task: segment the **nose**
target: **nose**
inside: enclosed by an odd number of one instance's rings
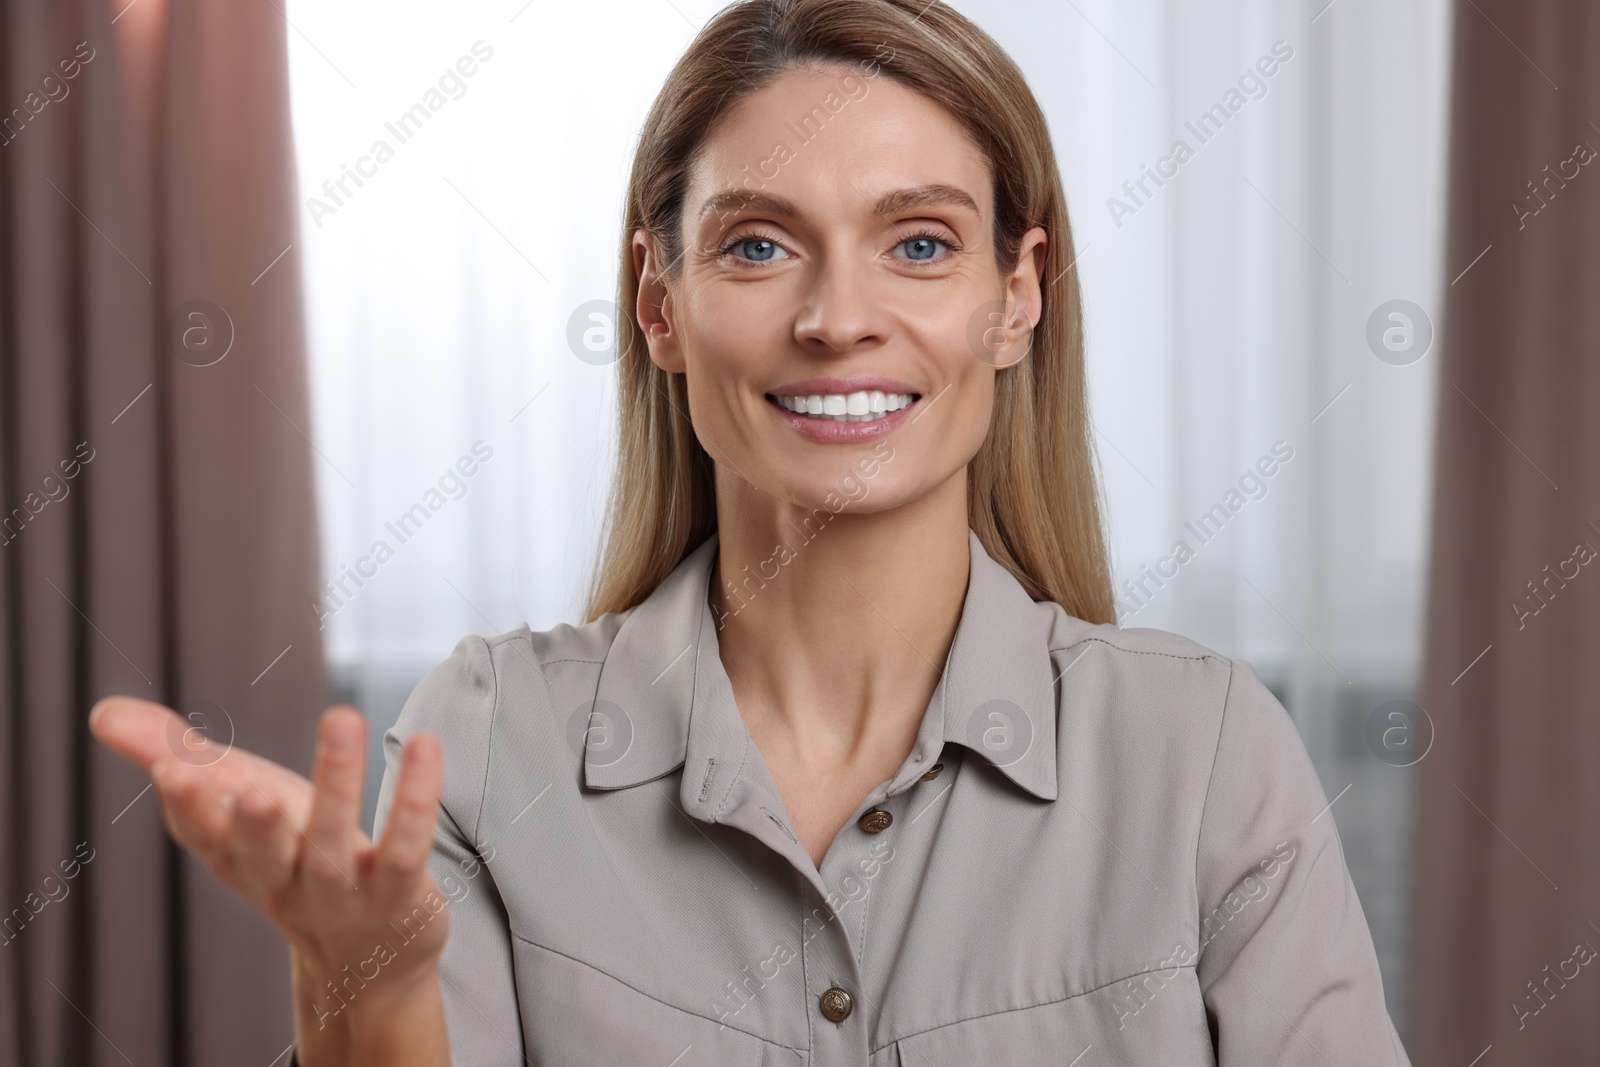
[[[819,354],[844,353],[887,340],[889,317],[881,287],[882,280],[875,277],[871,265],[863,262],[859,254],[824,249],[813,262],[816,267],[805,278],[805,296],[794,325],[795,339],[805,348]]]

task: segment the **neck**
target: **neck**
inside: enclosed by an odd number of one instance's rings
[[[965,469],[945,484],[904,507],[871,513],[803,508],[761,493],[736,476],[717,480],[719,543],[710,599],[717,625],[720,654],[742,716],[758,740],[780,734],[801,763],[822,771],[869,756],[881,763],[893,751],[908,751],[941,675],[964,602],[970,572]]]

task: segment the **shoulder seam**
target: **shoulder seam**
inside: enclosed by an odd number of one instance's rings
[[[527,625],[486,637],[477,634],[486,646],[491,648],[508,643],[523,635]]]
[[[1208,773],[1208,780],[1196,833],[1195,852],[1195,866],[1193,882],[1196,889],[1196,897],[1198,902],[1199,882],[1199,868],[1201,852],[1201,839],[1203,838],[1209,806],[1210,793],[1214,782],[1216,766],[1220,756],[1221,735],[1225,726],[1226,715],[1237,667],[1233,658],[1229,657],[1229,676],[1219,715],[1217,734],[1211,767]]]
[[[1116,644],[1100,636],[1086,635],[1065,645],[1048,648],[1048,652],[1064,651],[1088,641],[1096,641],[1116,650],[1132,654],[1158,656],[1193,661],[1217,660],[1221,661],[1228,658],[1216,652],[1207,652],[1197,655],[1181,655],[1173,653],[1130,648]]]
[[[475,851],[479,848],[481,820],[486,801],[489,772],[492,765],[492,753],[494,729],[498,715],[500,688],[498,681],[498,672],[491,647],[486,639],[479,636],[478,640],[483,643],[485,657],[488,661],[492,687],[491,715],[488,727],[485,755],[482,767],[482,782],[478,807],[473,819],[472,838],[468,843]]]

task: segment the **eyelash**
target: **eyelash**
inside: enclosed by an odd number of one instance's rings
[[[748,231],[735,236],[719,249],[719,258],[729,258],[733,249],[750,242],[768,242],[783,248],[782,243],[774,235],[761,231]],[[962,250],[962,246],[946,234],[934,231],[926,230],[903,236],[897,243],[896,247],[912,241],[921,240],[931,240],[947,246],[950,257]],[[945,256],[929,260],[904,260],[915,268],[929,267],[942,262]],[[752,266],[758,265],[756,261],[744,260]]]

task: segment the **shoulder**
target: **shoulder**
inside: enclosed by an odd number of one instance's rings
[[[1118,794],[1178,822],[1195,835],[1196,871],[1202,895],[1227,893],[1245,870],[1264,858],[1339,847],[1332,819],[1320,818],[1329,803],[1295,721],[1248,660],[1226,655],[1176,633],[1153,628],[1126,628],[1086,623],[1053,604],[1051,655],[1058,678],[1058,717],[1067,751],[1090,752],[1097,766],[1114,768]]]
[[[1300,781],[1310,772],[1310,763],[1298,731],[1288,711],[1247,660],[1229,656],[1182,635],[1156,628],[1092,624],[1068,614],[1060,605],[1045,601],[1035,606],[1050,616],[1049,652],[1058,682],[1059,713],[1065,729],[1074,717],[1090,720],[1098,737],[1112,743],[1120,739],[1148,754],[1166,748],[1174,760],[1202,770],[1208,783],[1219,761],[1227,768],[1245,765],[1292,767]]]
[[[1202,872],[1207,856],[1223,858],[1218,877],[1232,877],[1232,863],[1241,856],[1267,852],[1284,841],[1302,843],[1333,832],[1332,821],[1318,819],[1328,800],[1300,733],[1291,715],[1248,660],[1225,655],[1179,634],[1152,628],[1088,624],[1051,605],[1057,613],[1050,652],[1063,683],[1058,692],[1060,718],[1067,730],[1090,731],[1103,750],[1118,753],[1110,760],[1160,766],[1163,779],[1186,798],[1184,806],[1199,817]]]
[[[1049,654],[1061,679],[1072,678],[1080,687],[1092,679],[1111,684],[1131,698],[1136,695],[1160,705],[1164,712],[1219,717],[1231,687],[1247,674],[1246,684],[1262,685],[1247,662],[1227,656],[1178,633],[1155,628],[1094,624],[1070,615],[1058,603],[1042,602],[1034,606],[1047,617]]]
[[[459,640],[447,658],[430,670],[416,686],[402,711],[400,724],[412,729],[460,728],[470,730],[486,727],[503,695],[536,696],[551,673],[558,673],[567,665],[600,667],[627,612],[610,614],[581,625],[562,623],[544,630],[532,630],[525,624],[496,635],[467,634]]]
[[[533,725],[537,737],[543,727],[561,728],[553,692],[567,691],[575,671],[596,676],[626,613],[612,613],[582,625],[562,624],[543,630],[532,630],[525,624],[495,635],[468,634],[459,639],[452,651],[417,683],[384,739],[387,762],[394,763],[408,738],[419,730],[431,733],[441,741],[444,750],[445,804],[455,815],[475,821],[481,802],[489,758],[498,737],[506,737],[508,708],[518,734]]]

